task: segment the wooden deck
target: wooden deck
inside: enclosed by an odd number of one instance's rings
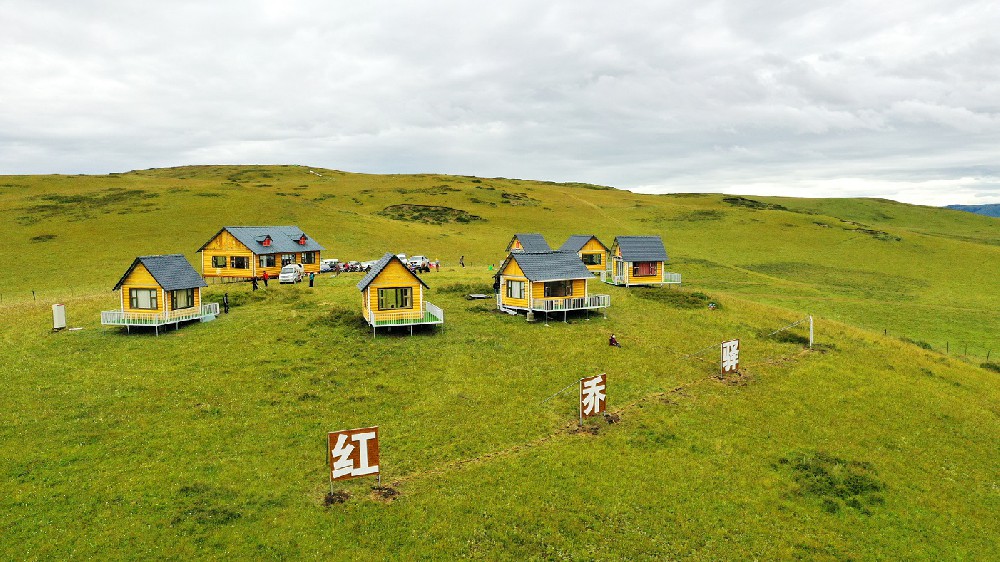
[[[182,322],[200,320],[209,316],[214,317],[219,315],[219,303],[207,303],[198,307],[158,313],[140,313],[120,310],[106,311],[101,311],[101,325],[133,327],[152,327],[157,328],[164,325],[173,324],[178,325]]]

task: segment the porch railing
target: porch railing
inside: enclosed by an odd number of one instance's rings
[[[584,310],[586,309],[605,308],[610,306],[610,295],[590,295],[583,297],[552,298],[533,300],[531,307],[533,310],[549,312],[556,311]]]
[[[626,285],[628,282],[626,275],[616,275],[612,272],[607,270],[600,272],[600,280],[606,283],[616,285]],[[663,271],[660,283],[667,284],[681,284],[681,274]],[[632,284],[641,284],[646,283],[645,281],[637,281]]]
[[[441,308],[429,302],[425,301],[421,309],[415,309],[392,312],[384,311],[375,311],[369,310],[367,316],[371,325],[379,327],[386,326],[398,326],[428,324],[442,324],[444,320],[444,313]]]
[[[199,319],[206,316],[219,315],[219,303],[207,303],[199,306],[186,309],[152,313],[137,312],[117,310],[101,312],[101,325],[157,326],[165,324]]]

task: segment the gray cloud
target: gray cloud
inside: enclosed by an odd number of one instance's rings
[[[879,196],[934,204],[1000,202],[995,154],[1000,138],[1000,41],[992,36],[1000,21],[1000,8],[989,2],[871,2],[751,3],[730,1],[505,3],[490,5],[462,2],[402,3],[234,3],[35,2],[8,0],[0,4],[0,19],[6,22],[0,50],[0,173],[93,173],[196,163],[298,163],[364,172],[434,172],[594,182],[643,191],[746,191],[808,196],[827,195]]]

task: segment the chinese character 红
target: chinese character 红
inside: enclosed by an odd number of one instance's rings
[[[586,417],[598,414],[604,411],[606,399],[605,389],[606,383],[606,375],[602,374],[593,377],[581,379],[581,417]]]
[[[739,364],[739,340],[732,340],[721,343],[722,361],[722,373],[728,373],[738,370]]]
[[[331,471],[331,479],[336,480],[379,473],[378,456],[378,427],[330,432],[328,439],[330,453]]]

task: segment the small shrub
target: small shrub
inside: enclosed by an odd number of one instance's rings
[[[900,337],[901,341],[915,345],[923,349],[928,350],[932,350],[932,346],[928,343],[920,340],[916,340],[906,337]]]
[[[804,346],[808,346],[809,342],[809,337],[788,331],[782,331],[770,336],[770,339],[780,342],[786,343],[790,343]]]
[[[885,489],[885,485],[877,477],[876,471],[871,463],[860,461],[845,460],[820,451],[794,453],[778,460],[778,466],[790,468],[792,477],[797,485],[796,494],[803,496],[811,496],[820,499],[821,509],[828,513],[836,513],[844,506],[855,509],[865,514],[870,514],[868,506],[881,505],[885,502],[881,494]]]
[[[981,364],[982,368],[996,372],[1000,373],[1000,363],[990,362],[985,362]]]
[[[722,201],[733,206],[743,207],[755,210],[777,210],[788,211],[788,209],[781,205],[767,203],[743,197],[736,196],[734,197],[724,197]]]
[[[887,232],[868,228],[857,228],[853,229],[846,229],[850,231],[857,232],[869,235],[877,240],[886,241],[902,241],[901,237],[891,234]]]
[[[479,216],[471,214],[464,210],[441,206],[406,204],[390,205],[377,214],[396,220],[414,222],[419,222],[438,225],[453,222],[466,223],[486,220]]]
[[[30,239],[32,243],[46,242],[56,238],[57,235],[51,234],[44,234],[35,236]]]
[[[518,193],[504,191],[501,193],[502,203],[510,204],[514,206],[536,206],[540,201],[529,196],[523,192],[516,192]]]

